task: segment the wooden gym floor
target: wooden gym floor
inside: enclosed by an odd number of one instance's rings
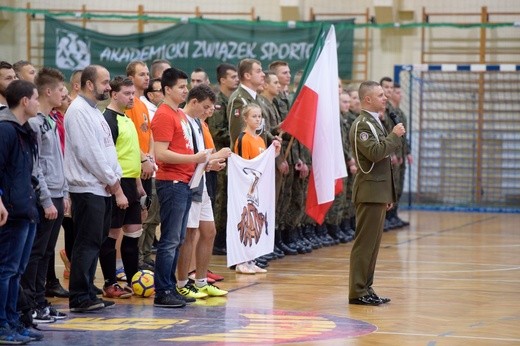
[[[135,298],[117,301],[114,308],[90,314],[69,314],[69,318],[50,325],[40,325],[46,338],[37,345],[164,345],[172,344],[203,345],[287,344],[312,345],[520,345],[520,215],[412,211],[402,213],[402,217],[411,221],[410,228],[391,231],[384,234],[377,267],[374,287],[378,294],[392,298],[391,303],[376,307],[348,305],[348,271],[351,243],[316,250],[306,255],[290,256],[271,262],[267,274],[251,276],[236,273],[226,268],[224,256],[213,256],[211,269],[226,277],[218,286],[230,291],[228,298],[210,298],[193,303],[182,309],[159,309],[152,306],[153,298]],[[52,304],[63,311],[68,312],[66,299],[51,299]],[[61,261],[57,263],[57,272],[61,275],[63,268]],[[102,274],[98,270],[97,285],[102,285]]]

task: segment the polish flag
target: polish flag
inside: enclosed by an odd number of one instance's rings
[[[316,41],[310,58],[305,69],[301,84],[288,114],[282,125],[282,129],[298,139],[312,154],[312,165],[307,194],[306,213],[321,225],[327,212],[333,202],[335,195],[342,191],[342,178],[347,176],[347,172],[343,154],[340,125],[339,95],[338,86],[338,66],[335,28],[332,24],[327,33],[323,28]]]

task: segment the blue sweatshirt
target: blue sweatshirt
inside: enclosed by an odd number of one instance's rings
[[[28,124],[21,125],[11,111],[6,108],[0,112],[0,188],[3,192],[1,197],[4,205],[8,212],[8,220],[27,220],[34,223],[39,221],[38,211],[36,205],[36,196],[33,184],[37,184],[37,180],[32,178],[32,173],[35,160],[37,156],[37,146],[34,134]]]

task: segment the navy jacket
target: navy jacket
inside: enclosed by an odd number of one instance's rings
[[[21,125],[9,109],[0,110],[0,188],[3,192],[2,199],[4,205],[8,212],[8,220],[26,220],[34,223],[39,222],[36,197],[33,183],[38,181],[32,177],[33,166],[37,155],[37,146],[34,134],[28,123]]]

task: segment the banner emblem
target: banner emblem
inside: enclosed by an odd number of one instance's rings
[[[77,33],[64,29],[57,28],[56,31],[56,65],[59,69],[74,70],[83,69],[91,64],[90,41],[87,39],[80,38]]]
[[[245,174],[253,177],[250,188],[247,195],[247,206],[244,206],[241,216],[241,220],[237,225],[237,229],[240,235],[240,241],[246,246],[251,246],[254,240],[255,244],[258,243],[262,234],[262,230],[265,225],[265,231],[268,235],[268,228],[266,215],[268,213],[259,213],[257,207],[259,207],[259,202],[257,186],[262,173],[253,169],[245,167],[243,171]]]

